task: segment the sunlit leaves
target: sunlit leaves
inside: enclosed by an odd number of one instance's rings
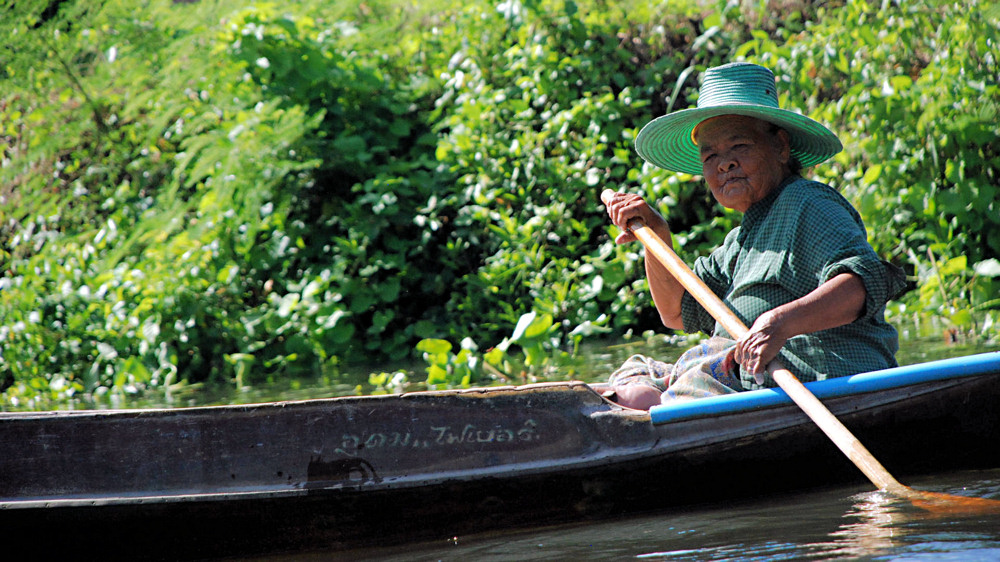
[[[740,221],[738,214],[721,211],[697,178],[643,164],[632,148],[637,129],[654,116],[693,104],[701,70],[742,57],[773,67],[780,80],[783,106],[812,115],[838,132],[848,150],[810,172],[840,189],[859,207],[880,254],[911,266],[919,308],[940,313],[964,328],[997,308],[999,225],[996,26],[979,2],[962,11],[928,2],[810,6],[792,15],[768,3],[675,3],[518,2],[461,4],[172,2],[157,0],[136,11],[125,2],[62,2],[51,21],[40,18],[47,2],[17,2],[16,15],[0,23],[8,38],[0,87],[0,141],[4,146],[0,188],[0,383],[9,399],[47,404],[88,395],[113,403],[146,390],[204,381],[240,384],[317,372],[334,377],[347,361],[406,360],[420,341],[504,342],[483,352],[426,343],[433,385],[470,385],[493,371],[534,373],[584,338],[658,327],[642,274],[642,251],[637,245],[618,247],[597,195],[605,186],[640,193],[657,204],[672,226],[678,248],[685,258],[707,253]],[[383,372],[369,381],[384,392],[402,388],[403,379]]]

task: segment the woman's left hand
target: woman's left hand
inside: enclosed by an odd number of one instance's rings
[[[760,315],[742,338],[738,340],[734,349],[734,358],[739,363],[749,372],[753,374],[757,383],[762,384],[764,380],[763,376],[767,369],[767,365],[775,358],[787,339],[781,328],[783,323],[780,316],[772,311]]]
[[[825,282],[809,294],[760,315],[747,332],[737,343],[734,349],[734,359],[755,376],[755,380],[761,385],[768,364],[775,358],[783,345],[792,337],[802,334],[812,333],[845,325],[859,318],[865,310],[867,293],[863,280],[859,275],[845,271]]]

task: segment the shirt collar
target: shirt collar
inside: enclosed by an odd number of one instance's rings
[[[785,178],[781,183],[762,199],[753,204],[744,214],[742,225],[743,229],[750,228],[754,224],[767,216],[775,201],[786,186],[801,178],[797,175],[793,174]]]

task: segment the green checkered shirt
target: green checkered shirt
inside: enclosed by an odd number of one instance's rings
[[[697,259],[692,270],[750,327],[761,313],[804,296],[840,273],[851,272],[861,276],[867,292],[865,311],[860,318],[844,326],[791,338],[781,351],[783,362],[803,383],[896,366],[894,355],[898,348],[898,332],[884,320],[885,303],[902,288],[904,280],[894,267],[880,260],[868,242],[865,227],[858,213],[843,196],[827,185],[792,176],[745,212],[741,225],[728,234],[722,246],[708,256]],[[685,331],[731,337],[689,294],[682,297],[682,315]],[[740,378],[745,389],[760,388],[749,373],[743,371]],[[777,386],[768,375],[763,386]]]

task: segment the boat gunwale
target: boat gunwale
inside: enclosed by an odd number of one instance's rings
[[[486,395],[494,396],[551,389],[563,389],[567,391],[580,391],[584,396],[591,394],[598,399],[593,404],[607,403],[628,410],[607,400],[588,383],[576,380],[569,380],[489,387],[413,391],[394,394],[382,394],[339,396],[290,400],[256,402],[241,404],[140,408],[123,408],[31,411],[0,411],[0,422],[7,420],[29,421],[34,419],[45,420],[60,418],[77,418],[123,416],[143,417],[192,415],[221,412],[244,412],[249,410],[348,404],[366,401],[391,401],[403,399],[429,399],[453,396],[457,397]]]
[[[959,380],[975,376],[1000,375],[1000,350],[966,356],[944,359],[806,383],[805,387],[821,400],[833,399],[914,386],[924,383],[948,380]],[[762,389],[655,406],[650,411],[652,423],[662,425],[696,419],[746,411],[795,404],[785,391],[779,388]]]

